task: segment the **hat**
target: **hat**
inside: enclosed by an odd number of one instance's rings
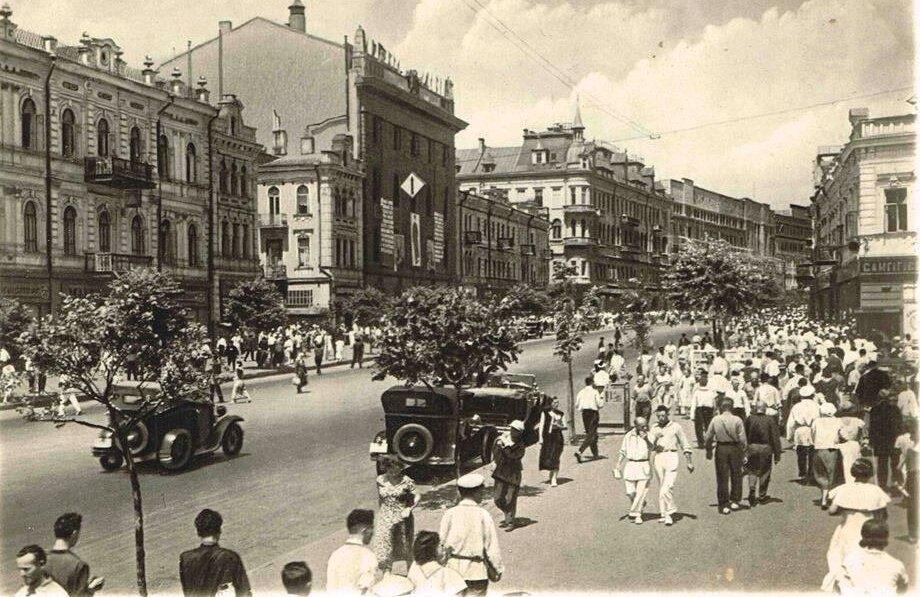
[[[824,402],[819,408],[819,414],[822,416],[834,416],[837,410],[835,405],[830,402]]]
[[[656,412],[662,412],[669,413],[669,409],[670,410],[668,406],[661,404],[663,405],[659,405],[656,409]]]
[[[525,425],[523,421],[519,420],[515,420],[510,423],[509,428],[515,430],[522,432],[525,430]]]
[[[383,576],[371,589],[372,594],[378,597],[394,597],[411,594],[414,589],[413,583],[403,576],[387,572]]]
[[[474,489],[484,485],[484,479],[482,475],[474,473],[470,473],[461,477],[457,481],[457,487],[464,489]]]
[[[811,397],[815,395],[815,390],[813,386],[809,385],[802,387],[799,391],[800,397],[804,398]]]

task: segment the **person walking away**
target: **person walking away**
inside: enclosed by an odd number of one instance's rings
[[[103,587],[104,579],[99,577],[91,577],[89,565],[71,550],[79,541],[82,523],[82,516],[77,513],[67,513],[59,516],[54,525],[55,543],[46,556],[45,572],[71,596],[87,597]]]
[[[322,365],[326,343],[325,332],[321,329],[317,329],[314,334],[312,342],[313,344],[314,359],[317,375],[322,375]]]
[[[564,414],[559,408],[559,399],[554,397],[542,409],[538,425],[539,434],[538,441],[540,445],[539,462],[539,470],[549,471],[549,482],[552,487],[558,486],[558,478],[561,456],[565,443],[562,431],[566,429],[564,421]]]
[[[375,517],[374,535],[371,547],[378,562],[378,567],[385,572],[389,572],[396,561],[405,562],[407,569],[412,561],[412,540],[414,536],[414,521],[413,510],[419,501],[419,495],[412,480],[404,474],[404,464],[393,455],[386,455],[380,459],[384,472],[376,478],[376,483],[379,505],[378,511]]]
[[[211,401],[214,402],[216,395],[221,403],[225,402],[221,387],[221,372],[222,364],[220,356],[218,354],[214,354],[210,357],[209,364],[208,378],[209,380],[209,393]]]
[[[821,506],[825,511],[829,506],[829,493],[831,489],[839,484],[837,469],[840,457],[838,446],[842,421],[836,417],[836,409],[832,403],[826,402],[819,406],[819,416],[812,423],[812,429],[814,437],[814,459],[812,464],[815,482],[821,490]]]
[[[18,551],[16,555],[16,564],[23,586],[15,593],[15,597],[24,597],[32,595],[46,595],[54,597],[67,597],[68,593],[56,582],[50,576],[45,569],[47,558],[45,551],[39,545],[27,545]]]
[[[234,370],[238,363],[239,350],[234,342],[232,342],[227,345],[226,350],[226,356],[229,369]],[[239,363],[241,367],[243,363]]]
[[[906,592],[909,581],[905,565],[900,561],[884,551],[888,544],[889,534],[888,525],[883,521],[871,519],[863,523],[859,548],[854,551],[843,561],[837,581],[837,590],[844,596],[859,596],[868,595],[891,596]]]
[[[782,450],[779,427],[774,418],[766,415],[766,405],[759,402],[754,405],[753,413],[745,421],[745,432],[748,443],[745,471],[748,477],[749,490],[748,495],[748,501],[751,508],[755,507],[758,503],[766,503],[769,499],[768,491],[773,465],[780,463]]]
[[[482,476],[474,473],[460,477],[457,482],[458,491],[460,499],[458,504],[445,512],[438,527],[447,560],[446,566],[459,573],[467,585],[466,596],[486,596],[490,581],[498,582],[504,571],[496,528],[491,516],[486,510],[479,506],[482,496],[484,481]]]
[[[606,392],[611,380],[610,376],[605,368],[602,359],[597,359],[594,364],[593,379],[593,384],[602,397],[606,400]]]
[[[251,589],[248,577],[241,558],[236,552],[219,546],[223,520],[218,512],[204,508],[196,517],[194,522],[197,534],[201,541],[200,547],[183,552],[180,556],[180,580],[184,595],[190,596],[213,595],[233,588],[238,597],[251,595]]]
[[[713,417],[716,397],[716,393],[714,389],[709,387],[708,373],[701,369],[698,374],[693,391],[691,395],[689,407],[689,418],[694,421],[695,433],[698,447],[704,447],[705,439],[705,433]]]
[[[704,438],[707,459],[712,459],[714,451],[716,473],[718,506],[721,514],[728,514],[733,510],[740,509],[743,475],[742,465],[747,443],[743,424],[740,418],[731,413],[733,402],[730,398],[724,398],[719,403],[720,414],[714,417],[707,428]]]
[[[364,335],[359,330],[354,333],[353,351],[351,365],[351,369],[357,364],[359,368],[363,368],[363,364],[365,345]]]
[[[648,438],[654,449],[654,470],[659,483],[659,521],[668,526],[673,524],[673,516],[677,511],[676,502],[673,495],[673,489],[677,479],[679,464],[679,458],[678,454],[682,452],[686,460],[687,469],[691,474],[694,470],[692,459],[692,450],[681,425],[669,419],[669,408],[661,404],[656,410],[657,424],[651,427]]]
[[[614,347],[619,350],[621,343],[622,334],[619,324],[614,329]]]
[[[330,556],[327,566],[326,583],[326,592],[330,594],[352,595],[366,593],[374,584],[379,577],[378,562],[372,550],[367,547],[374,535],[374,512],[370,510],[356,509],[350,512],[345,521],[349,535],[344,544],[336,549]]]
[[[907,513],[908,540],[912,544],[916,544],[918,539],[918,500],[920,489],[920,444],[918,440],[918,426],[914,423],[904,422],[905,433],[898,440],[901,453],[901,465],[905,480],[904,488],[906,495],[905,502]]]
[[[262,368],[264,367],[269,355],[269,343],[268,336],[263,332],[261,331],[257,342],[256,359],[257,367]]]
[[[312,588],[312,572],[308,565],[303,561],[288,562],[283,568],[281,574],[282,584],[287,595],[294,595],[305,596],[310,595]]]
[[[344,349],[345,345],[344,334],[344,329],[340,326],[336,331],[334,345],[335,355],[333,359],[339,362],[344,360]]]
[[[297,393],[300,394],[304,386],[308,386],[308,364],[306,352],[302,351],[297,354],[295,361],[295,374]]]
[[[626,378],[624,369],[625,365],[625,360],[620,349],[616,349],[611,352],[609,360],[609,372],[618,378]]]
[[[325,345],[324,346],[324,360],[331,361],[335,359],[335,348],[334,337],[332,332],[326,332],[324,336]]]
[[[870,481],[874,473],[872,462],[865,458],[860,458],[853,465],[851,472],[854,478],[854,482],[841,485],[832,490],[830,497],[831,502],[829,514],[841,514],[840,521],[832,536],[826,556],[828,571],[822,583],[822,590],[831,591],[840,575],[841,565],[858,546],[864,521],[875,518],[879,519],[887,516],[886,509],[891,499],[883,490]]]
[[[603,399],[593,384],[593,376],[587,376],[585,380],[585,387],[576,395],[575,408],[581,411],[583,423],[585,428],[585,438],[579,448],[575,453],[576,460],[581,464],[584,450],[590,448],[593,460],[599,457],[597,444],[598,440],[597,430],[599,421],[599,411],[603,406]]]
[[[812,463],[814,454],[814,432],[811,425],[819,415],[819,406],[814,400],[814,388],[803,388],[804,394],[800,392],[800,400],[792,408],[787,419],[786,432],[787,439],[794,447],[797,455],[798,475],[800,482],[807,483],[811,480],[813,473]]]
[[[504,514],[504,521],[500,522],[499,526],[506,527],[506,531],[512,531],[516,526],[516,512],[517,500],[522,480],[522,461],[526,448],[522,438],[525,428],[524,422],[520,420],[511,421],[508,432],[499,437],[495,444],[493,456],[496,465],[492,475],[494,482],[495,504]]]
[[[648,422],[642,417],[635,417],[634,422],[634,427],[625,434],[621,443],[616,463],[614,467],[614,478],[623,479],[625,484],[625,492],[630,504],[628,516],[635,524],[643,524],[642,511],[644,507],[648,490],[648,484],[651,477],[651,463],[652,447],[648,439]]]
[[[416,595],[429,596],[435,596],[464,595],[467,589],[467,584],[457,571],[442,565],[439,561],[441,553],[440,537],[437,533],[429,531],[420,531],[415,538],[413,550],[414,561],[408,571],[407,578],[414,585]]]
[[[766,415],[777,417],[777,422],[779,422],[779,417],[781,406],[781,396],[779,391],[772,381],[772,378],[764,372],[760,377],[758,382],[755,378],[754,385],[754,390],[752,398],[753,402],[762,402],[767,406]]]
[[[824,395],[826,400],[832,403],[839,408],[840,402],[838,393],[839,383],[833,378],[833,374],[829,366],[825,366],[822,370],[818,379],[813,383],[816,393],[820,393]]]
[[[76,397],[76,391],[73,386],[71,378],[65,374],[61,374],[59,381],[60,394],[59,407],[59,416],[65,416],[66,412],[66,405],[70,405],[74,411],[74,416],[78,416],[82,414],[82,409]]]
[[[880,400],[882,390],[886,390],[891,387],[891,379],[887,372],[878,368],[877,360],[871,359],[867,363],[865,369],[860,376],[857,383],[854,391],[861,409],[870,409],[876,405]]]
[[[246,387],[244,379],[244,372],[242,367],[238,367],[235,372],[234,382],[232,390],[231,400],[235,403],[251,403],[252,399]]]
[[[840,413],[841,428],[839,432],[840,440],[837,447],[840,453],[844,478],[844,482],[851,482],[854,480],[850,472],[852,465],[857,459],[861,457],[862,448],[860,441],[866,423],[860,418],[852,416],[853,406],[849,405],[846,410]]]
[[[894,447],[895,441],[900,432],[902,424],[901,414],[896,404],[896,397],[890,394],[886,388],[880,391],[879,401],[872,408],[869,414],[868,432],[869,442],[876,458],[878,485],[884,490],[889,491],[889,479],[894,483],[899,483],[897,468],[898,468],[899,453]]]

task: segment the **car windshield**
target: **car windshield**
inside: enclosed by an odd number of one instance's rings
[[[144,396],[133,394],[125,394],[121,396],[121,401],[125,404],[136,404],[140,403],[144,400]]]

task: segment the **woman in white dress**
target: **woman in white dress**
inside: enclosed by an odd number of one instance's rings
[[[819,406],[819,416],[814,419],[811,426],[814,440],[814,458],[812,464],[813,472],[815,481],[821,490],[821,509],[828,509],[829,491],[838,484],[837,473],[837,467],[840,454],[838,447],[840,430],[842,426],[841,420],[835,416],[836,408],[832,403],[826,402]]]
[[[690,368],[687,363],[682,363],[681,366],[683,373],[683,377],[679,393],[679,412],[684,415],[688,415],[691,407],[691,399],[696,383],[695,376],[691,374]]]

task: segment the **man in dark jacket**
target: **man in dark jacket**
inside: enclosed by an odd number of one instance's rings
[[[870,360],[867,364],[866,369],[861,375],[854,391],[861,409],[872,408],[879,400],[879,394],[881,390],[890,388],[891,384],[891,379],[886,371],[879,369],[875,360]]]
[[[516,507],[517,499],[522,479],[522,460],[524,456],[526,447],[523,438],[525,427],[524,421],[516,420],[511,423],[508,434],[501,436],[495,444],[494,453],[495,469],[492,475],[495,482],[494,490],[495,494],[494,500],[497,507],[505,513],[504,521],[498,523],[509,531],[515,529]]]
[[[65,589],[70,596],[87,597],[103,586],[103,578],[91,578],[89,566],[71,550],[79,540],[82,523],[82,516],[77,513],[67,513],[60,516],[56,521],[54,527],[55,542],[51,550],[47,554],[47,559],[44,569],[51,578]]]
[[[201,539],[201,544],[198,548],[184,552],[180,556],[180,579],[184,595],[198,597],[203,596],[212,597],[219,591],[225,590],[232,586],[237,597],[251,596],[250,584],[241,558],[237,553],[219,546],[222,524],[221,514],[209,509],[204,509],[195,517],[195,524],[198,535]]]
[[[868,431],[869,441],[877,460],[877,474],[878,484],[883,490],[888,490],[889,472],[889,464],[893,480],[897,482],[899,455],[899,450],[895,448],[895,441],[901,432],[902,418],[896,403],[896,397],[888,394],[888,390],[882,390],[882,395],[880,401],[870,410]]]
[[[773,464],[780,462],[782,449],[779,428],[775,417],[766,415],[766,405],[759,401],[754,404],[752,413],[744,422],[748,444],[745,471],[748,477],[749,487],[748,500],[751,508],[758,503],[764,503],[769,499],[768,490]]]

